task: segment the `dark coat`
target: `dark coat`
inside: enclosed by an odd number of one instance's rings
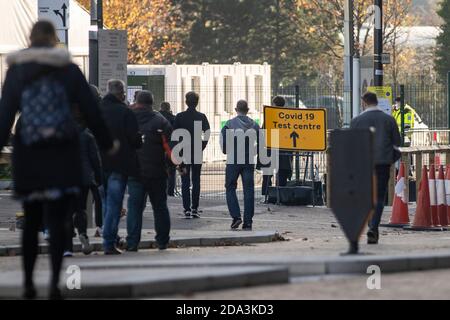
[[[390,165],[394,163],[394,148],[398,148],[401,144],[401,138],[397,124],[393,117],[376,108],[370,108],[351,121],[351,129],[364,129],[375,128],[374,157],[374,161],[375,165]]]
[[[168,175],[167,174],[168,159],[163,145],[164,141],[169,142],[172,131],[172,127],[168,121],[159,113],[149,108],[138,108],[133,110],[139,123],[139,129],[144,137],[144,143],[142,147],[138,152],[138,156],[141,176],[140,176],[143,180],[166,179]]]
[[[65,87],[70,103],[78,106],[80,112],[88,126],[96,137],[99,145],[104,150],[112,150],[113,142],[86,80],[78,67],[71,62],[70,55],[67,50],[52,48],[31,48],[13,54],[8,57],[9,68],[3,88],[0,104],[0,147],[5,146],[10,135],[10,131],[15,119],[16,114],[20,111],[21,95],[26,85],[38,78],[49,73],[53,73]],[[80,152],[79,139],[75,139],[71,142],[57,145],[39,146],[25,146],[21,140],[20,134],[16,134],[13,140],[13,154],[12,158],[14,186],[17,195],[25,196],[34,191],[57,188],[62,189],[82,186],[82,170]],[[19,117],[15,132],[21,132],[21,121]]]
[[[190,133],[191,137],[191,144],[190,142],[191,150],[191,161],[190,165],[194,163],[195,143],[196,138],[194,133],[195,121],[201,123],[201,128],[203,132],[210,131],[210,125],[208,120],[205,114],[199,112],[194,108],[188,108],[188,110],[184,112],[179,113],[175,118],[173,129],[175,130],[180,129],[185,129]],[[201,141],[202,152],[206,147],[209,141]]]
[[[80,135],[81,157],[82,161],[83,181],[83,186],[88,187],[94,184],[98,185],[102,185],[102,168],[101,161],[97,144],[94,137],[88,129],[80,128]]]
[[[106,123],[114,139],[118,140],[120,144],[119,152],[111,156],[104,153],[101,154],[102,158],[104,172],[112,172],[122,174],[126,176],[134,176],[138,175],[137,158],[136,149],[139,149],[142,145],[142,138],[139,132],[137,120],[132,110],[127,107],[125,103],[122,102],[114,96],[109,94],[102,99],[101,108]]]
[[[167,120],[168,120],[168,121],[172,127],[174,126],[175,122],[175,114],[174,116],[171,112],[165,111],[160,111],[160,114],[164,116],[163,117]]]

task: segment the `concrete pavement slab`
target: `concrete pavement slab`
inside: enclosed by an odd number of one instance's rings
[[[120,270],[114,269],[81,270],[81,290],[64,290],[64,295],[69,298],[81,298],[85,299],[102,298],[131,298],[148,297],[165,294],[182,294],[203,291],[273,284],[288,283],[289,277],[287,269],[280,267],[223,267],[181,268],[167,269],[163,268],[139,269],[128,268]],[[22,279],[21,272],[13,271],[0,274],[0,298],[20,298]],[[48,282],[49,272],[41,271],[36,274],[36,281],[40,298],[46,296],[46,286]],[[67,275],[62,282],[70,281]]]
[[[450,252],[448,253],[442,253],[418,255],[419,254],[396,256],[352,256],[342,257],[338,256],[332,257],[327,256],[298,258],[278,255],[273,257],[242,257],[238,256],[232,257],[220,257],[198,258],[176,257],[171,255],[163,256],[129,256],[114,260],[99,258],[100,259],[79,261],[76,263],[86,270],[107,268],[114,269],[120,269],[129,267],[138,268],[172,268],[183,267],[190,268],[207,266],[214,267],[235,267],[253,265],[251,266],[272,267],[286,267],[292,277],[334,274],[366,274],[369,266],[379,266],[383,273],[406,272],[420,270],[430,270],[440,268],[450,268]]]
[[[264,243],[276,241],[281,237],[274,231],[240,232],[212,232],[192,231],[190,237],[185,236],[181,237],[174,236],[171,240],[170,247],[174,248],[181,247],[189,247],[224,246],[232,246],[259,243]],[[13,255],[21,255],[22,251],[20,245],[4,245],[7,251],[0,251],[0,256]],[[157,248],[157,243],[153,240],[147,239],[140,242],[140,249],[153,249]],[[102,240],[91,240],[91,243],[95,252],[99,252],[103,251]],[[46,242],[41,242],[39,249],[40,253],[44,254],[48,253],[48,248]],[[73,252],[78,253],[82,251],[78,240],[74,238]]]

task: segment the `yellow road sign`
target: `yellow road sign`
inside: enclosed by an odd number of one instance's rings
[[[326,109],[302,109],[271,107],[264,107],[264,127],[266,130],[266,147],[274,149],[279,149],[285,151],[325,151],[327,147],[326,142],[327,125],[326,122]],[[272,137],[277,132],[279,137],[278,141],[272,141]]]
[[[392,87],[388,86],[385,86],[381,87],[368,87],[367,92],[371,92],[376,94],[379,102],[378,107],[387,114],[390,115],[392,114],[393,96],[393,92]]]

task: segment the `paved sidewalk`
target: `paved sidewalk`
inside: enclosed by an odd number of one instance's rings
[[[99,298],[103,299],[112,298],[136,298],[149,297],[166,294],[182,293],[187,294],[194,292],[264,285],[288,283],[289,278],[288,269],[281,267],[247,267],[216,267],[174,268],[170,269],[164,268],[157,268],[147,269],[130,267],[119,270],[112,270],[108,268],[89,270],[82,269],[80,273],[80,287],[75,287],[70,290],[64,287],[63,294],[66,298],[94,299]],[[18,271],[9,271],[0,273],[0,298],[20,298],[22,293],[22,273]],[[47,284],[51,275],[48,270],[35,272],[35,280],[39,298],[47,298]],[[72,283],[69,275],[63,274],[61,283]]]
[[[264,255],[268,252],[272,254],[280,253],[293,256],[335,256],[348,250],[347,241],[331,211],[323,207],[292,207],[256,204],[254,232],[261,232],[278,233],[287,241],[277,242],[261,246],[241,246],[234,249],[238,255]],[[181,217],[182,208],[180,199],[171,198],[169,204],[172,220],[172,238],[192,238],[215,237],[220,238],[224,236],[240,237],[244,232],[232,233],[229,228],[231,220],[226,207],[222,201],[201,201],[203,215],[201,219],[193,220],[186,220]],[[450,251],[450,232],[415,232],[399,229],[381,228],[381,238],[379,246],[366,246],[364,235],[361,240],[361,251],[368,253],[380,255],[401,255],[407,253],[426,254],[436,252]],[[20,210],[19,205],[8,198],[0,195],[0,246],[11,245],[20,245],[20,232],[10,232],[6,221],[14,216],[15,212]],[[144,215],[144,228],[143,239],[152,241],[154,236],[153,229],[154,222],[151,209],[147,208]],[[385,222],[389,221],[391,208],[386,208],[383,220]],[[203,248],[202,251],[207,257],[214,249]],[[415,211],[414,206],[410,206],[411,220]],[[126,227],[124,219],[120,225],[122,229]]]
[[[257,204],[253,232],[247,233],[242,231],[234,232],[229,231],[230,219],[224,202],[214,201],[202,201],[203,217],[198,220],[186,220],[181,217],[182,208],[180,199],[171,199],[169,204],[172,217],[172,239],[177,240],[183,239],[189,243],[175,245],[166,252],[162,253],[156,250],[145,250],[135,254],[128,253],[119,257],[106,257],[97,253],[90,256],[77,255],[72,259],[65,259],[66,266],[76,265],[86,272],[86,285],[93,290],[92,296],[101,296],[95,288],[104,286],[91,281],[96,279],[95,273],[125,280],[121,284],[120,296],[125,292],[128,297],[142,296],[128,286],[136,280],[132,274],[150,274],[159,270],[166,270],[174,276],[170,292],[160,293],[145,288],[145,296],[182,293],[187,288],[197,291],[206,290],[220,290],[221,286],[197,288],[181,285],[175,276],[183,270],[204,270],[204,275],[200,278],[207,283],[228,283],[229,273],[209,273],[216,270],[241,270],[242,279],[246,279],[262,268],[269,273],[275,271],[277,281],[284,280],[278,276],[287,272],[290,277],[320,276],[347,273],[365,274],[368,266],[373,264],[381,266],[384,272],[399,272],[445,268],[450,268],[450,232],[415,232],[396,229],[382,228],[380,245],[374,246],[367,246],[365,235],[361,240],[361,252],[366,254],[355,257],[341,257],[340,253],[347,251],[348,243],[331,211],[322,207],[291,207]],[[11,213],[20,208],[8,199],[2,198],[0,202],[0,236],[0,253],[5,244],[19,247],[20,232],[10,232],[6,220],[11,217]],[[0,269],[2,273],[13,272],[17,280],[15,286],[20,288],[21,257],[0,257]],[[147,208],[144,218],[144,248],[151,248],[154,235],[152,211]],[[48,258],[38,260],[37,270],[41,271],[43,279],[47,278],[49,269]],[[243,241],[240,237],[256,237],[266,239],[262,241]],[[151,278],[144,277],[144,287],[156,285]],[[384,217],[384,222],[389,221],[391,208],[387,208]],[[236,284],[237,287],[245,285],[247,279]],[[411,205],[410,210],[412,220],[415,209]],[[192,283],[192,278],[183,278],[188,283]],[[0,289],[3,281],[6,277],[0,277]],[[212,280],[211,276],[218,277],[218,281]],[[256,285],[264,285],[264,283],[251,282]],[[126,226],[122,220],[121,228]],[[99,238],[96,243],[102,243]],[[277,232],[281,237],[275,236]]]

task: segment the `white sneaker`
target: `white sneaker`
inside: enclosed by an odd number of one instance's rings
[[[72,257],[73,257],[73,252],[69,251],[65,251],[63,255],[63,257],[67,258]]]

